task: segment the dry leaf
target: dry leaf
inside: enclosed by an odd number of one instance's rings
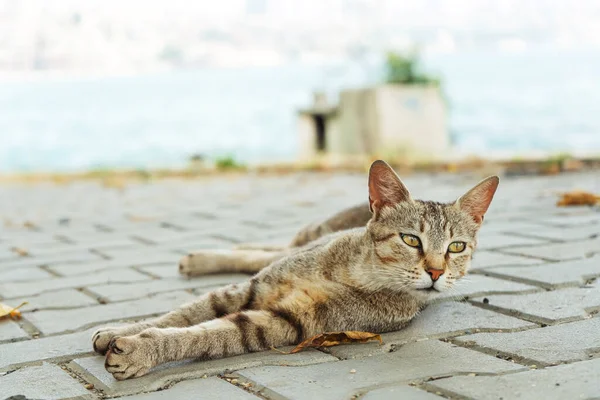
[[[16,307],[11,307],[7,305],[0,303],[0,319],[4,317],[9,316],[14,319],[20,319],[21,317],[21,313],[18,309],[27,304],[29,304],[27,302],[23,302],[23,303]]]
[[[24,257],[29,256],[29,252],[26,249],[18,247],[14,247],[13,246],[12,251],[16,252],[19,256]]]
[[[594,194],[589,192],[581,191],[571,191],[573,192],[562,193],[560,199],[557,203],[557,206],[570,206],[593,205],[600,204],[600,196]]]
[[[316,335],[303,341],[288,353],[272,348],[274,350],[284,354],[291,354],[299,352],[307,348],[316,347],[329,347],[347,343],[364,343],[373,340],[377,340],[383,345],[382,337],[378,334],[358,331],[344,331],[342,332],[328,332]]]

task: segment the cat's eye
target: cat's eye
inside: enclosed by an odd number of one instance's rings
[[[466,246],[466,243],[464,242],[452,242],[448,247],[448,252],[453,253],[459,253],[465,250]]]
[[[402,234],[400,235],[403,241],[408,245],[412,247],[420,247],[421,243],[419,238],[413,235],[407,234]]]

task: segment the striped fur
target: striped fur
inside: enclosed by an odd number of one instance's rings
[[[338,221],[321,229],[311,228],[312,234],[303,234],[306,238],[319,236],[317,232],[337,231],[302,245],[273,251],[240,249],[230,253],[207,252],[190,256],[182,261],[184,270],[197,262],[204,267],[193,270],[199,273],[227,271],[256,272],[247,282],[227,286],[209,293],[159,318],[124,327],[100,329],[92,338],[95,352],[106,354],[105,368],[118,380],[145,375],[153,367],[163,363],[191,358],[212,359],[268,349],[272,346],[295,344],[307,337],[326,331],[359,330],[375,332],[386,332],[401,329],[438,293],[450,289],[456,280],[466,274],[476,243],[476,235],[482,215],[472,215],[486,209],[493,195],[489,181],[481,182],[487,192],[483,194],[475,188],[457,202],[445,204],[412,200],[403,184],[387,164],[377,161],[370,173],[370,199],[373,215],[365,226],[347,230],[348,225],[357,225],[361,218],[348,218],[348,224]],[[452,240],[466,241],[467,245],[464,253],[450,254],[445,250]],[[419,249],[403,243],[399,232],[418,236],[423,245]],[[440,277],[434,281],[425,271],[434,267]],[[346,215],[356,215],[356,210],[347,210]]]

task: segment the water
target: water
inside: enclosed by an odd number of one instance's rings
[[[342,88],[360,86],[375,82],[381,77],[381,68],[376,64],[347,62],[336,66],[318,67],[291,66],[259,69],[181,71],[152,75],[90,79],[57,79],[40,81],[0,82],[0,172],[17,171],[75,170],[105,167],[174,167],[184,165],[190,155],[196,153],[212,156],[231,154],[241,160],[253,162],[295,159],[297,146],[295,110],[310,103],[312,89],[324,89],[333,96]],[[425,65],[443,77],[444,89],[451,106],[450,129],[458,150],[483,155],[493,151],[519,152],[533,150],[562,151],[600,151],[600,55],[580,53],[538,53],[521,54],[457,54],[426,58]]]

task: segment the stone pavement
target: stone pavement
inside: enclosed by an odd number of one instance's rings
[[[600,398],[600,284],[600,209],[587,207],[557,208],[555,192],[578,188],[600,192],[600,173],[584,173],[547,177],[503,179],[483,227],[473,269],[453,293],[428,308],[404,330],[383,335],[384,343],[354,344],[284,356],[271,351],[206,362],[182,362],[163,367],[142,378],[117,383],[103,368],[103,358],[92,354],[91,333],[99,326],[137,320],[163,313],[198,294],[227,283],[248,279],[242,275],[217,275],[187,280],[177,275],[178,257],[199,248],[227,248],[241,242],[287,243],[300,226],[367,199],[365,175],[325,175],[301,174],[283,177],[224,177],[190,181],[167,181],[131,185],[122,190],[84,182],[63,186],[49,184],[0,186],[0,282],[0,301],[13,305],[28,300],[21,321],[0,321],[0,400],[19,395],[32,399],[84,399],[125,398],[133,400],[178,399],[433,399],[438,398],[505,399],[565,399]],[[442,200],[451,200],[482,178],[475,176],[414,176],[404,179],[415,197]]]

